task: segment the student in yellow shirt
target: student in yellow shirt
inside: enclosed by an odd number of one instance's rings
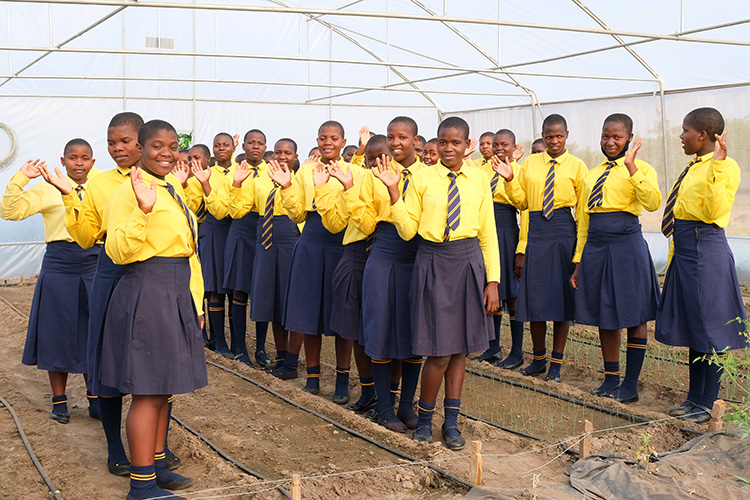
[[[346,162],[350,164],[352,160],[354,155],[357,150],[357,146],[351,145],[345,147],[342,153],[342,159]]]
[[[662,199],[655,170],[647,163],[635,158],[642,142],[639,136],[631,146],[633,123],[631,118],[625,114],[617,113],[607,117],[603,125],[600,145],[607,160],[587,173],[578,227],[578,244],[573,260],[576,264],[570,283],[576,291],[576,321],[581,324],[598,326],[604,364],[605,381],[591,394],[611,397],[623,403],[638,401],[638,382],[647,346],[647,321],[654,320],[659,297],[659,287],[652,259],[638,219],[643,209],[653,212],[659,208]],[[619,361],[622,328],[627,330],[627,365],[625,378],[621,382]]]
[[[341,211],[332,210],[333,203],[346,204],[339,193],[343,188],[339,183],[329,183],[329,174],[326,168],[333,162],[340,162],[340,152],[346,144],[343,127],[338,121],[326,121],[318,128],[317,142],[321,157],[319,162],[304,164],[293,178],[287,166],[269,169],[271,177],[281,188],[282,202],[290,218],[296,223],[306,223],[294,250],[286,299],[283,324],[290,332],[288,351],[283,366],[271,372],[282,380],[296,378],[299,353],[304,339],[307,368],[307,381],[303,390],[316,395],[319,391],[321,335],[335,335],[330,328],[332,301],[332,274],[343,253],[343,241],[346,221],[334,216]],[[336,347],[337,367],[349,366],[351,355],[351,343],[336,335]],[[347,164],[342,166],[357,176],[361,175],[360,167]]]
[[[423,159],[423,163],[427,166],[438,164],[439,158],[437,144],[437,138],[433,138],[426,142],[424,150]]]
[[[538,138],[533,141],[531,148],[531,154],[543,153],[545,150],[545,144],[543,139],[542,138]]]
[[[493,155],[492,149],[492,145],[495,133],[488,131],[482,134],[479,139],[478,146],[479,151],[482,157],[474,160],[474,164],[478,167],[486,166],[491,166],[491,159]]]
[[[253,321],[271,323],[276,349],[276,364],[272,369],[281,367],[287,353],[288,335],[282,324],[284,307],[293,250],[300,233],[296,224],[292,222],[282,204],[280,190],[266,173],[255,177],[247,162],[242,162],[235,171],[232,187],[229,188],[229,214],[236,219],[241,218],[255,208],[259,213],[251,295],[252,297],[250,316]],[[297,159],[297,144],[291,139],[285,138],[277,141],[274,147],[274,161],[289,168]]]
[[[27,190],[23,189],[30,181],[41,176],[41,169],[46,163],[28,160],[10,180],[0,202],[0,215],[4,220],[15,221],[23,220],[35,214],[42,214],[45,231],[46,249],[35,288],[22,360],[23,364],[47,371],[52,391],[52,411],[50,418],[64,424],[69,422],[70,416],[67,405],[66,387],[69,373],[80,373],[87,379],[86,347],[88,336],[88,305],[100,244],[84,250],[74,242],[66,230],[63,221],[65,208],[56,189],[42,181]],[[88,178],[95,176],[93,151],[90,144],[83,139],[72,139],[65,146],[61,162],[78,196],[85,197]],[[100,418],[98,399],[87,390],[90,417]]]
[[[508,164],[498,164],[504,169],[500,173],[506,180],[506,192],[515,206],[526,213],[522,212],[516,267],[522,268],[516,314],[518,321],[529,321],[533,343],[534,361],[520,372],[530,376],[544,372],[546,367],[546,321],[553,321],[553,348],[550,367],[545,380],[560,381],[560,373],[570,322],[575,317],[575,294],[569,279],[575,269],[572,260],[576,242],[576,224],[572,214],[573,208],[580,207],[587,167],[583,162],[569,153],[565,146],[568,135],[567,123],[561,115],[553,114],[544,119],[542,131],[546,149],[544,153],[529,155],[516,176]],[[582,210],[576,210],[576,217],[580,219]]]
[[[417,143],[415,146],[415,155],[418,157],[419,161],[424,161],[424,152],[427,140],[421,135],[417,135]]]
[[[398,187],[402,176],[385,165],[376,175],[387,185],[391,200],[391,216],[400,236],[407,241],[419,234],[422,238],[415,260],[410,292],[411,312],[412,348],[415,355],[427,357],[422,375],[417,425],[412,438],[421,442],[432,442],[432,418],[439,390],[445,378],[445,422],[442,429],[446,446],[454,451],[466,446],[457,424],[467,353],[484,351],[493,335],[491,316],[500,306],[497,289],[500,273],[497,239],[493,218],[492,196],[487,175],[464,161],[464,155],[470,144],[468,124],[461,118],[449,117],[438,126],[439,164],[419,170],[413,177],[403,199]]]
[[[747,348],[748,344],[740,333],[745,327],[732,319],[737,318],[747,319],[739,287],[734,258],[724,232],[740,181],[740,169],[736,161],[728,157],[724,121],[720,112],[712,108],[697,108],[683,118],[681,140],[685,155],[696,155],[687,165],[674,184],[667,199],[662,224],[662,231],[666,237],[672,236],[672,254],[656,316],[655,339],[668,345],[689,347],[689,388],[686,401],[668,413],[672,416],[680,416],[687,421],[702,423],[710,421],[711,409],[718,396],[722,370],[709,359],[714,356],[722,356],[725,350]]]
[[[358,147],[354,153],[351,159],[351,163],[357,166],[363,166],[365,156],[365,152],[366,146],[371,137],[372,137],[376,134],[370,131],[367,126],[363,126],[359,131],[359,136]]]

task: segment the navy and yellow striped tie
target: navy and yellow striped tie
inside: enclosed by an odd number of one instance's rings
[[[675,218],[674,213],[674,207],[680,186],[690,168],[694,165],[701,162],[701,158],[699,157],[690,162],[682,172],[674,184],[671,190],[666,203],[661,225],[661,230],[665,237],[671,236],[674,230],[674,222]]]
[[[607,162],[607,166],[605,170],[597,180],[592,189],[587,204],[588,209],[591,210],[602,205],[603,199],[603,186],[611,170],[617,163],[611,161]]]
[[[275,195],[278,189],[278,185],[274,182],[274,186],[267,199],[262,224],[262,231],[261,242],[264,249],[269,250],[273,243],[273,216],[275,200]]]
[[[554,170],[557,163],[555,159],[550,160],[551,165],[546,177],[543,198],[542,212],[544,217],[549,220],[554,214],[554,181],[555,175]]]
[[[259,175],[259,168],[257,167],[251,167],[252,172],[252,176],[253,178],[257,178]]]
[[[77,185],[75,188],[75,190],[80,201],[81,200],[83,199],[83,194],[82,192],[84,188],[82,185]]]
[[[224,168],[223,172],[225,176],[226,175],[229,173],[229,168]]]
[[[450,231],[456,231],[460,223],[460,196],[456,181],[457,177],[457,174],[453,172],[449,172],[448,175],[451,179],[448,190],[448,197],[447,222],[443,237],[443,241],[449,240],[450,236]]]
[[[169,193],[178,203],[182,209],[187,219],[189,227],[191,231],[196,253],[198,250],[198,240],[197,233],[195,225],[195,221],[191,215],[190,211],[182,199],[171,184],[167,183],[166,186]]]
[[[410,171],[406,168],[402,170],[403,181],[404,181],[402,189],[402,198],[405,199],[405,195],[410,181],[409,177],[410,173]]]
[[[490,182],[491,191],[493,195],[494,195],[498,185],[500,176],[499,173],[495,172]]]

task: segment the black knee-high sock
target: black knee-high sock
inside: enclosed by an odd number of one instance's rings
[[[705,363],[704,382],[704,388],[700,400],[696,402],[698,404],[711,410],[714,404],[717,399],[721,384],[720,380],[723,370],[718,364],[711,363],[707,360]],[[708,359],[714,359],[718,356],[726,356],[726,354],[718,353],[715,355],[711,354],[707,355]]]
[[[246,341],[247,306],[247,302],[241,302],[236,299],[232,299],[232,314],[231,323],[234,327],[231,333],[231,352],[236,355],[247,354]]]
[[[223,303],[215,302],[209,302],[209,326],[211,335],[214,340],[215,346],[217,351],[225,353],[229,352],[229,349],[226,343],[226,338],[224,334],[224,325],[225,311]]]
[[[375,390],[378,397],[378,402],[376,407],[379,417],[384,420],[395,417],[394,406],[391,397],[391,377],[392,363],[390,359],[372,359],[373,376],[375,385]]]
[[[420,373],[422,365],[422,358],[414,358],[402,360],[402,373],[401,396],[399,401],[398,414],[399,418],[403,420],[408,417],[414,414],[413,406],[413,402],[419,380]]]
[[[627,389],[630,393],[638,393],[638,382],[642,368],[646,352],[647,344],[647,339],[637,338],[629,338],[627,343],[626,360],[626,368],[625,377],[623,381],[623,388]]]
[[[511,347],[511,352],[509,357],[520,360],[523,354],[522,348],[523,346],[524,326],[523,322],[515,319],[515,311],[509,311],[511,339],[512,344]]]
[[[256,347],[255,352],[257,353],[265,350],[265,345],[267,337],[269,322],[255,322],[256,336]]]
[[[165,436],[164,448],[165,456],[168,457],[174,456],[174,455],[169,448],[168,443],[169,430],[171,426],[171,418],[172,412],[174,395],[170,395],[168,399],[168,404],[167,427],[167,432]]]
[[[502,324],[503,314],[498,314],[493,316],[494,339],[490,341],[488,350],[492,352],[499,353],[500,351],[500,335]]]
[[[704,354],[690,348],[689,353],[689,386],[687,400],[697,404],[701,398],[705,387],[705,376],[706,362],[698,359],[704,355]]]
[[[107,442],[108,452],[108,462],[113,464],[120,463],[127,463],[128,461],[122,441],[121,436],[122,397],[100,397],[101,420]]]

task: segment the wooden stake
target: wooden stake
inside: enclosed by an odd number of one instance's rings
[[[470,470],[471,476],[470,480],[476,485],[482,485],[482,457],[481,453],[482,443],[481,441],[473,441],[473,451],[470,458]]]
[[[588,420],[584,420],[584,432],[586,434],[580,444],[580,458],[586,458],[591,455],[591,434],[593,431],[593,424]]]
[[[726,402],[723,400],[717,400],[714,404],[710,422],[709,423],[709,432],[718,432],[723,431],[725,423],[723,419],[726,409]]]
[[[292,482],[291,493],[292,500],[301,500],[301,489],[300,474],[293,474],[292,478]]]

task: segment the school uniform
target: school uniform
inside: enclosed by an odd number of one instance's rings
[[[740,182],[740,169],[735,160],[728,158],[718,161],[713,161],[713,152],[691,161],[676,182],[677,192],[673,207],[674,224],[661,227],[664,233],[672,238],[671,260],[668,267],[656,316],[655,337],[659,342],[674,346],[686,346],[700,353],[710,353],[747,347],[747,342],[740,332],[744,330],[743,324],[734,321],[727,323],[737,317],[745,319],[746,315],[736,273],[734,257],[726,239],[724,228],[728,225],[731,208]],[[670,207],[670,195],[665,213]]]
[[[346,193],[352,220],[356,223],[362,232],[374,235],[369,256],[363,270],[364,288],[362,292],[362,328],[359,343],[364,346],[367,356],[378,359],[406,359],[415,357],[412,350],[409,294],[414,261],[421,237],[417,235],[407,242],[399,236],[391,216],[391,201],[388,188],[369,171],[363,177],[358,197],[349,189]],[[393,159],[390,168],[400,170],[399,192],[404,194],[415,174],[426,166],[418,160],[406,169]]]
[[[255,256],[253,264],[253,281],[250,294],[253,298],[250,307],[250,317],[255,322],[282,322],[293,249],[299,235],[298,227],[289,217],[282,203],[280,188],[267,175],[251,176],[243,182],[241,189],[229,186],[229,214],[234,219],[243,218],[254,209],[259,216],[259,222],[257,226]]]
[[[577,231],[578,239],[573,262],[579,263],[575,318],[577,323],[596,326],[608,330],[614,330],[634,327],[654,319],[659,296],[659,287],[652,259],[638,219],[644,208],[652,212],[658,209],[662,199],[655,170],[646,162],[635,159],[637,170],[631,177],[623,158],[612,161],[605,161],[586,174],[583,196],[584,203],[577,209],[581,211]]]
[[[309,163],[301,166],[292,180],[290,187],[281,190],[282,203],[292,221],[298,224],[304,222],[305,226],[294,248],[285,308],[283,324],[287,330],[310,335],[335,335],[330,326],[332,304],[332,275],[344,251],[342,244],[347,223],[338,214],[346,213],[345,200],[340,196],[343,186],[335,180],[315,187],[312,176],[317,164]],[[342,168],[349,168],[355,177],[363,175],[360,167],[342,162]],[[333,211],[333,204],[340,204],[344,207]]]
[[[491,317],[486,316],[484,301],[484,289],[487,282],[500,282],[499,254],[489,180],[484,173],[464,162],[459,171],[454,173],[439,163],[420,169],[413,176],[404,198],[391,206],[391,216],[399,234],[404,240],[411,240],[417,233],[422,239],[415,259],[410,292],[412,340],[413,353],[418,356],[444,356],[461,353],[484,351],[494,336]]]
[[[4,220],[23,220],[35,214],[42,214],[44,224],[46,248],[34,293],[22,360],[23,364],[37,367],[43,370],[71,373],[87,373],[86,350],[88,337],[89,301],[100,245],[85,249],[75,243],[65,228],[63,221],[65,209],[58,192],[54,187],[44,182],[39,182],[24,192],[24,188],[31,179],[19,171],[10,180],[0,203],[0,214]],[[88,182],[80,185],[69,179],[77,196],[84,198]],[[88,177],[94,177],[99,171],[92,169]]]
[[[115,288],[107,310],[102,344],[100,384],[116,388],[122,393],[142,394],[174,394],[191,392],[208,384],[202,338],[198,314],[204,293],[201,273],[191,269],[190,259],[196,261],[197,221],[184,203],[184,193],[180,184],[156,178],[141,170],[146,186],[156,179],[157,201],[148,215],[141,211],[131,185],[122,185],[113,195],[109,207],[109,231],[105,249],[114,263],[125,266],[125,272]]]
[[[516,253],[525,255],[524,265],[520,283],[515,318],[520,321],[569,321],[575,318],[575,295],[569,280],[574,268],[572,261],[576,243],[576,223],[571,210],[580,205],[587,168],[585,164],[566,150],[563,154],[554,159],[546,152],[528,156],[514,178],[506,184],[506,193],[515,206],[521,210],[521,225]],[[581,210],[576,210],[576,218],[580,219]]]
[[[485,169],[488,168],[491,170],[491,159],[487,159],[483,157],[481,157],[470,161],[471,164],[476,167],[481,168],[486,171]]]

